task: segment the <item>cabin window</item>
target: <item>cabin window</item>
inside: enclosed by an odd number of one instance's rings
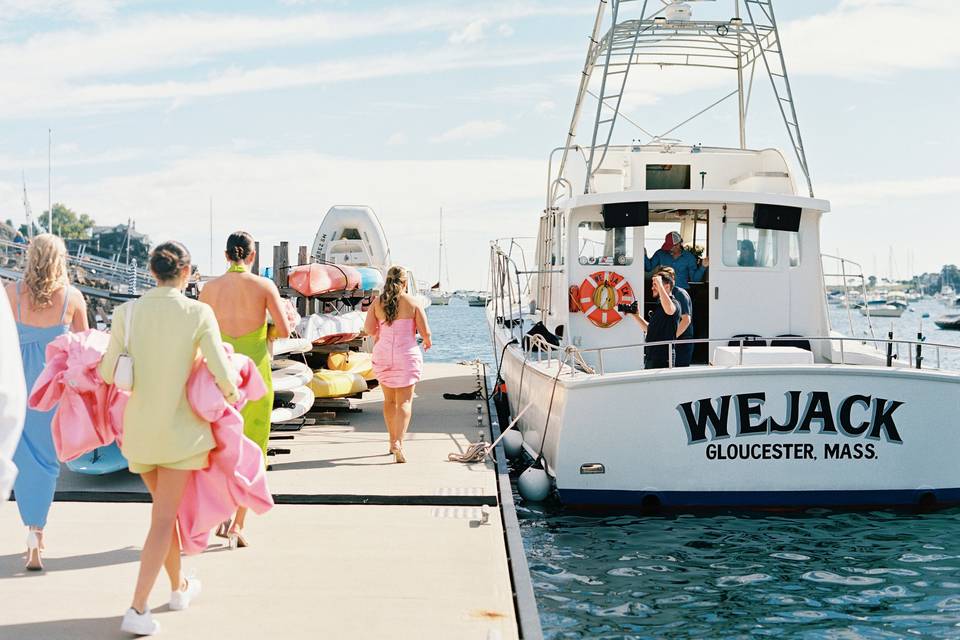
[[[787,234],[789,238],[789,263],[791,267],[799,267],[801,258],[799,239],[799,233],[789,232]]]
[[[629,265],[633,264],[633,252],[634,236],[632,227],[625,227],[605,229],[600,220],[579,222],[578,229],[579,265],[600,265],[604,266]]]
[[[776,266],[778,250],[778,231],[767,229],[756,229],[752,223],[741,223],[731,222],[724,225],[723,258],[724,265],[731,267],[760,268],[770,268]]]
[[[690,165],[654,164],[646,165],[646,190],[672,189],[690,189]]]

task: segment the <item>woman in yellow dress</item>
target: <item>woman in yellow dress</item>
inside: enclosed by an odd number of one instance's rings
[[[133,389],[123,417],[123,453],[128,460],[130,471],[140,474],[152,497],[151,525],[142,551],[139,573],[131,606],[124,615],[121,630],[139,635],[153,635],[159,631],[159,623],[152,618],[147,601],[162,565],[169,576],[172,593],[169,605],[171,610],[185,610],[200,591],[200,580],[182,577],[178,535],[175,527],[178,507],[191,472],[208,467],[208,452],[216,446],[210,425],[195,415],[186,398],[186,384],[198,357],[203,356],[224,397],[233,402],[237,400],[236,372],[225,354],[216,317],[207,305],[189,299],[181,293],[190,276],[190,254],[179,242],[167,242],[157,246],[150,255],[149,266],[159,285],[137,300],[126,303],[114,311],[110,343],[99,368],[100,375],[108,385],[113,383],[118,360],[125,351],[133,358]]]
[[[262,375],[268,391],[260,400],[246,404],[242,411],[245,435],[261,447],[265,462],[271,423],[270,418],[274,400],[268,346],[266,314],[271,313],[277,334],[274,338],[289,336],[291,329],[282,308],[282,302],[277,288],[271,280],[253,275],[249,269],[255,259],[254,240],[248,232],[238,231],[228,237],[225,255],[229,265],[227,273],[205,284],[199,298],[212,308],[220,325],[222,339],[233,346],[235,351],[251,358]],[[238,547],[248,546],[242,533],[247,509],[240,507],[233,522],[217,533],[235,539]]]

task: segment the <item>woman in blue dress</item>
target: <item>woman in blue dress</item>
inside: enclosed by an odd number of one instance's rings
[[[28,393],[44,368],[46,347],[49,342],[70,330],[83,331],[88,328],[86,307],[82,294],[68,283],[66,249],[62,240],[53,234],[42,234],[32,240],[28,248],[23,281],[6,286],[7,295],[16,320],[25,379]],[[53,498],[60,467],[53,444],[51,429],[52,411],[41,412],[28,409],[22,435],[14,455],[14,463],[19,470],[13,488],[22,523],[28,527],[26,570],[42,571],[43,532]]]

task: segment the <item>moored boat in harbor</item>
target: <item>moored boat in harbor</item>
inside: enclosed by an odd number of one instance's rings
[[[731,20],[693,20],[688,4],[674,2],[627,20],[621,11],[641,4],[612,0],[610,30],[601,33],[607,3],[601,1],[566,143],[551,153],[547,197],[533,254],[534,270],[519,268],[528,256],[513,239],[491,247],[491,300],[486,309],[497,363],[527,451],[564,503],[684,507],[723,506],[889,505],[960,503],[960,474],[953,463],[960,451],[949,436],[960,424],[960,373],[936,369],[932,352],[955,347],[905,339],[846,337],[829,324],[824,264],[819,228],[831,205],[814,194],[771,1],[734,0]],[[643,64],[729,69],[738,79],[740,147],[689,145],[661,138],[616,147],[610,142],[631,69]],[[659,241],[665,229],[690,242],[684,249],[708,257],[687,284],[693,303],[693,366],[672,367],[675,342],[645,342],[642,326],[628,317],[635,301],[643,318],[659,303],[650,297],[644,244]],[[747,148],[744,73],[767,73],[800,172],[795,172],[780,150]],[[599,75],[600,92],[589,145],[576,145],[576,127],[594,75]],[[644,356],[657,346],[670,352],[667,369],[643,369]],[[837,257],[845,284],[858,265]]]

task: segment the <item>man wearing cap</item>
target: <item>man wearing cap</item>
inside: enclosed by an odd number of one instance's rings
[[[709,264],[708,259],[704,258],[701,266],[697,266],[697,259],[693,253],[683,248],[683,240],[679,232],[673,231],[666,235],[665,240],[661,248],[651,257],[644,256],[645,271],[649,272],[654,270],[657,266],[671,267],[676,275],[676,286],[688,291],[690,281],[701,281]]]
[[[651,313],[649,321],[637,314],[631,314],[640,325],[646,336],[646,342],[663,342],[676,340],[681,314],[681,307],[673,295],[674,285],[673,279],[668,272],[662,270],[652,275],[651,288],[652,298],[660,302]],[[644,364],[644,369],[650,369],[669,368],[672,350],[668,344],[645,347]]]
[[[691,340],[695,338],[692,321],[692,300],[689,293],[684,289],[678,287],[670,289],[670,293],[676,300],[680,308],[680,318],[676,335],[677,339],[681,341]],[[695,344],[691,342],[679,342],[674,349],[674,367],[688,367],[691,363]],[[675,279],[675,271],[669,267],[657,267],[652,274],[667,276],[670,280]]]

